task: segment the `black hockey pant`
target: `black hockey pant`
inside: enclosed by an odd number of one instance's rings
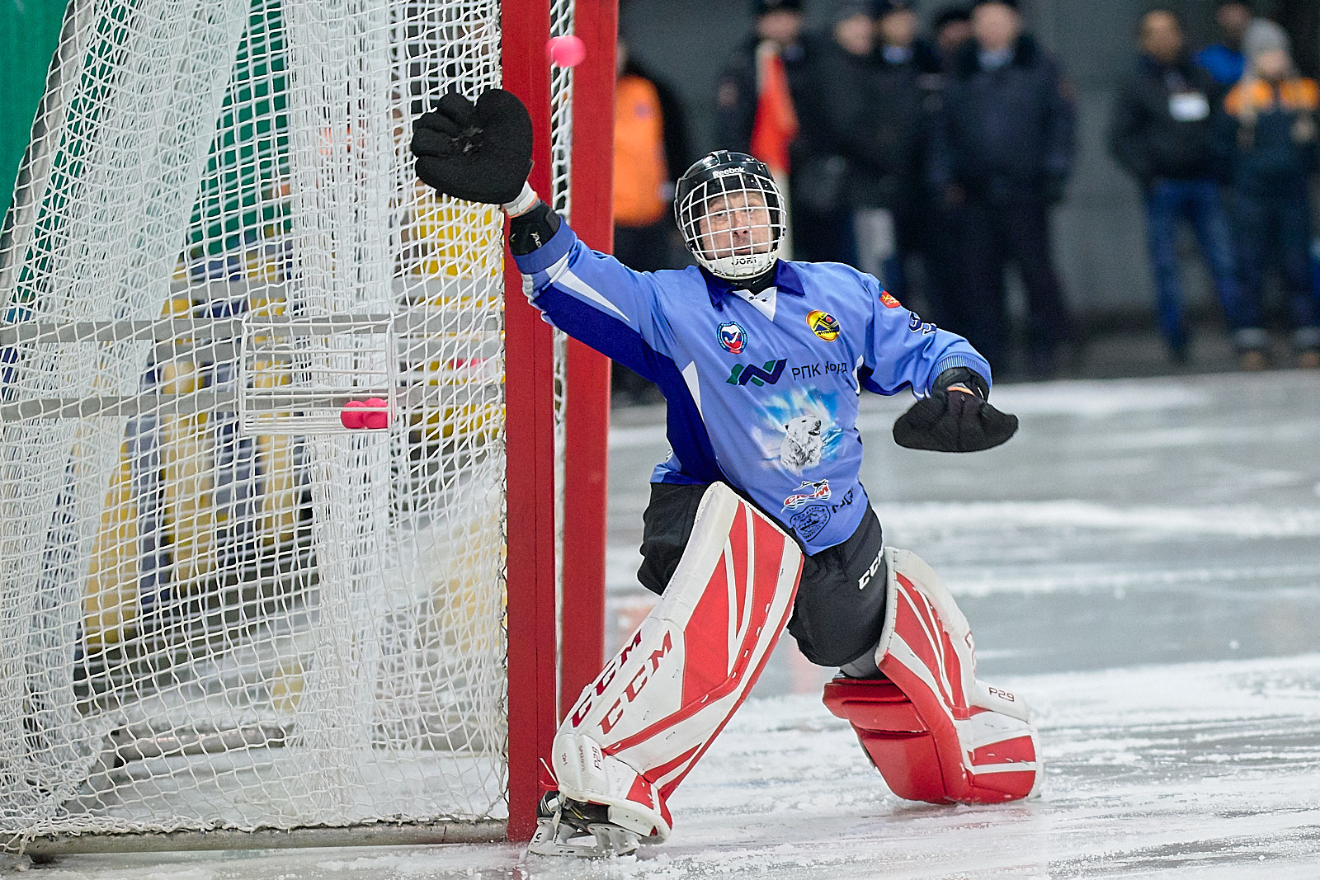
[[[855,533],[843,543],[806,557],[794,610],[788,628],[806,659],[819,666],[842,666],[863,656],[878,643],[883,624],[886,580],[880,557],[883,547],[881,524],[870,507]],[[655,593],[663,593],[679,562],[693,528],[699,502],[708,486],[652,483],[649,504],[643,515],[644,527],[641,549],[644,559],[638,573],[640,584]]]

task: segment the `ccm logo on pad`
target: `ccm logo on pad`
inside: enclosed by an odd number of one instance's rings
[[[651,677],[659,668],[663,659],[673,649],[672,632],[666,632],[659,648],[643,659],[625,688],[623,694],[616,699],[600,723],[602,733],[608,735],[621,718],[626,705],[634,702]],[[643,633],[639,629],[632,640],[602,672],[594,684],[584,695],[572,712],[572,724],[575,728],[579,726],[593,707],[595,699],[603,696],[620,670],[641,642]]]

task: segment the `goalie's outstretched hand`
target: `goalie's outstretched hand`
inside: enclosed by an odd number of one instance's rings
[[[490,89],[479,96],[475,105],[456,91],[450,91],[441,98],[436,109],[416,119],[411,147],[415,156],[418,177],[441,193],[468,201],[501,205],[513,202],[522,190],[532,166],[533,130],[528,110],[516,96],[501,89]]]
[[[987,402],[985,382],[965,367],[946,371],[938,377],[929,397],[918,401],[893,424],[893,436],[897,445],[914,449],[945,452],[972,452],[992,448],[1006,442],[1017,430],[1019,423],[1017,416],[1001,412]]]

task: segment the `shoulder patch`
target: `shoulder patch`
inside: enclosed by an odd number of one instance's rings
[[[896,298],[886,291],[882,291],[880,298],[882,303],[888,308],[901,308],[901,303]]]
[[[815,335],[826,341],[836,341],[841,331],[840,325],[836,318],[829,313],[818,310],[814,310],[806,316],[807,324]]]

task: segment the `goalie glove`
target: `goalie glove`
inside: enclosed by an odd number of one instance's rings
[[[436,108],[415,120],[411,150],[417,158],[416,171],[419,178],[443,194],[468,201],[505,206],[515,202],[523,192],[532,164],[533,131],[529,113],[518,97],[501,89],[489,89],[480,95],[475,105],[456,91],[445,93]]]
[[[969,368],[959,367],[943,371],[935,380],[929,397],[918,401],[893,424],[893,438],[898,445],[913,449],[946,452],[971,452],[985,450],[1002,444],[1013,436],[1019,424],[1016,416],[1000,412],[986,401],[988,388],[984,379]]]

